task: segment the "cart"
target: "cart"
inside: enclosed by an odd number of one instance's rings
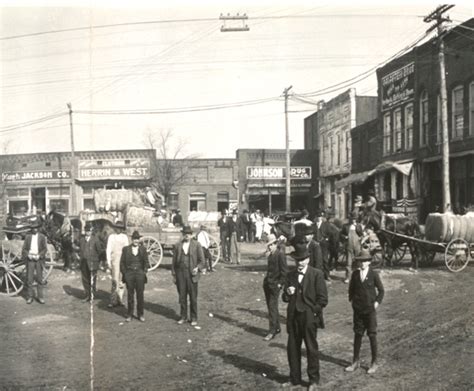
[[[397,233],[381,229],[380,231],[382,235],[385,235],[389,238],[393,238],[408,243],[413,244],[416,250],[416,261],[429,266],[433,261],[437,253],[441,253],[444,254],[444,261],[447,268],[452,272],[460,272],[466,268],[470,260],[474,255],[474,243],[469,243],[465,240],[461,238],[455,238],[447,243],[442,243],[434,242]]]

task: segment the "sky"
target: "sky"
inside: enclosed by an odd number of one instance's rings
[[[423,37],[428,26],[422,19],[439,5],[433,2],[392,2],[390,6],[367,2],[353,6],[350,2],[245,1],[195,2],[177,1],[143,2],[72,1],[64,8],[64,1],[34,2],[0,0],[0,145],[5,153],[27,153],[71,150],[70,125],[67,104],[71,102],[75,151],[147,148],[146,135],[172,130],[175,143],[186,142],[186,148],[181,157],[193,155],[203,158],[234,158],[237,148],[285,148],[285,124],[283,90],[291,85],[288,109],[291,149],[303,148],[304,118],[316,111],[316,103],[323,99],[327,101],[350,88],[355,88],[358,95],[377,95],[375,68]],[[473,5],[459,3],[448,12],[454,26],[474,16]],[[245,22],[219,20],[221,14],[249,16]],[[239,27],[248,25],[249,31],[221,32],[221,27]]]

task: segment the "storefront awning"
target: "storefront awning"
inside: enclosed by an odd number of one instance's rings
[[[375,167],[374,172],[375,173],[379,173],[387,171],[393,168],[397,170],[403,174],[407,176],[410,174],[413,165],[413,161],[407,162],[399,162],[388,161],[381,163]]]
[[[362,183],[370,176],[374,174],[375,170],[369,170],[363,172],[351,174],[344,178],[340,180],[335,182],[336,189],[337,188],[342,188],[352,184]]]

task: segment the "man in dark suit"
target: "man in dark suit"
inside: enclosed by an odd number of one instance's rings
[[[371,269],[370,265],[372,258],[368,250],[362,249],[360,254],[355,258],[361,265],[360,269],[353,272],[351,278],[349,286],[349,300],[352,304],[353,310],[353,328],[354,332],[353,361],[352,365],[344,369],[348,372],[352,372],[360,366],[359,356],[363,335],[367,331],[370,343],[372,359],[370,368],[366,372],[370,374],[375,373],[378,368],[377,357],[377,346],[376,331],[377,327],[376,310],[382,302],[384,295],[384,288],[382,282],[378,273]]]
[[[221,211],[221,216],[217,223],[220,231],[220,237],[223,260],[228,263],[230,259],[230,239],[231,235],[229,231],[229,227],[228,220],[230,219],[227,215],[226,209]]]
[[[26,284],[27,288],[27,304],[32,304],[34,293],[33,288],[33,284],[36,280],[37,286],[37,298],[39,303],[45,304],[43,292],[44,286],[46,282],[43,279],[43,272],[45,265],[45,258],[47,251],[47,241],[46,236],[38,232],[38,230],[41,225],[38,220],[31,225],[31,232],[26,237],[22,249],[22,259],[26,262],[27,276]]]
[[[124,247],[122,251],[120,262],[120,270],[122,274],[122,278],[127,287],[128,301],[128,314],[126,320],[129,323],[132,319],[134,308],[134,297],[136,291],[137,311],[137,317],[141,322],[145,322],[144,313],[144,290],[147,279],[146,274],[150,266],[148,258],[148,254],[144,246],[140,244],[140,235],[138,231],[134,231],[132,234],[132,244]]]
[[[180,319],[177,324],[183,324],[189,319],[187,310],[188,296],[190,300],[190,317],[191,325],[196,327],[198,318],[197,307],[198,285],[200,268],[205,268],[204,254],[201,246],[198,241],[192,238],[192,228],[187,225],[182,228],[183,239],[174,246],[173,253],[173,257],[171,269],[174,283],[176,284],[179,296],[180,312]]]
[[[289,273],[283,294],[283,301],[288,302],[287,315],[287,322],[288,342],[287,349],[290,372],[290,381],[292,385],[301,385],[301,346],[303,339],[307,350],[308,374],[310,383],[309,390],[315,390],[320,379],[319,368],[319,356],[317,338],[317,328],[324,328],[323,309],[328,303],[327,289],[323,272],[310,266],[309,261],[310,255],[306,245],[298,242],[292,255],[297,264],[297,269]]]
[[[243,230],[244,241],[247,242],[251,242],[251,223],[249,211],[246,209],[244,209],[242,215],[240,216],[242,221],[243,227],[244,232]]]
[[[263,282],[263,287],[269,315],[269,334],[263,339],[269,341],[274,338],[277,334],[281,332],[279,318],[278,304],[280,292],[286,281],[288,270],[285,251],[285,245],[278,240],[273,234],[270,234],[267,247],[270,253],[267,259],[267,272]]]
[[[351,212],[349,216],[349,222],[343,225],[340,234],[341,239],[345,242],[345,249],[347,256],[346,276],[344,282],[345,283],[349,283],[353,267],[353,262],[356,255],[360,253],[361,249],[360,239],[363,234],[362,226],[356,221],[358,217],[356,212]]]
[[[321,248],[323,269],[324,275],[327,282],[331,281],[329,277],[330,273],[329,262],[329,237],[331,229],[330,223],[326,220],[324,211],[319,211],[316,215],[316,219],[314,225],[314,238],[319,244]]]
[[[100,256],[103,250],[103,244],[97,236],[92,234],[92,225],[86,222],[85,229],[85,236],[80,239],[80,250],[81,268],[82,282],[86,297],[82,300],[85,302],[91,301],[96,290],[97,271],[99,268],[99,262]]]
[[[235,260],[237,264],[240,264],[240,244],[243,240],[243,235],[244,227],[241,218],[238,214],[238,210],[233,210],[231,218],[227,219],[227,231],[230,236],[230,244],[229,261],[231,264]]]
[[[183,225],[183,219],[181,214],[180,213],[180,209],[176,209],[175,215],[174,216],[172,222],[175,227],[182,227]]]

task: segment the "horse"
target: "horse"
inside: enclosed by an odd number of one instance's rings
[[[373,230],[376,234],[384,251],[384,257],[391,265],[394,251],[405,243],[407,244],[412,258],[412,262],[416,264],[419,255],[417,246],[412,242],[399,237],[385,234],[381,230],[382,228],[387,231],[415,238],[421,238],[421,231],[417,222],[413,219],[406,216],[402,216],[395,219],[389,215],[385,215],[377,211],[372,211],[363,215],[361,221],[364,226]],[[382,227],[383,223],[382,222],[384,218],[384,227]]]

